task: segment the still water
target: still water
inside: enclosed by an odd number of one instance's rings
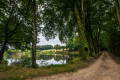
[[[71,56],[71,57],[67,55],[41,55],[37,56],[37,58],[36,63],[40,66],[47,66],[53,64],[53,65],[60,64],[66,64],[67,62],[68,61],[73,59],[75,57]],[[5,56],[4,59],[8,61],[8,65],[10,66],[11,65],[15,65],[22,64],[22,59],[23,61],[26,57],[27,56],[19,55],[21,56],[16,55],[13,55],[9,56]]]

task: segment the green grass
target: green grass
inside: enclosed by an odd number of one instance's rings
[[[117,59],[117,63],[120,64],[120,57]]]
[[[35,69],[31,68],[27,68],[15,66],[6,66],[6,67],[5,71],[3,68],[0,68],[0,80],[22,80],[29,77],[30,78],[38,76],[45,76],[53,74],[55,74],[63,72],[69,72],[74,71],[79,67],[80,68],[84,66],[83,62],[80,62],[80,64],[73,64],[59,65],[52,65],[45,67],[40,67]]]

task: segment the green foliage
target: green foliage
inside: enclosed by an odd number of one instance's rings
[[[61,46],[57,44],[55,46],[54,44],[54,49],[59,50],[61,49]]]
[[[27,49],[23,51],[22,54],[22,55],[27,57],[30,58],[31,56],[31,50],[27,50]]]
[[[9,61],[3,60],[2,59],[2,64],[0,66],[0,71],[6,71],[7,70],[8,62]]]
[[[4,56],[8,57],[7,58],[11,56],[18,58],[20,58],[22,54],[22,57],[24,59],[23,57],[27,57],[30,58],[31,56],[31,50],[27,50],[27,49],[23,51],[16,49],[9,49],[5,52]]]
[[[75,63],[80,61],[82,59],[79,57],[74,58],[71,62],[71,63]]]
[[[32,58],[26,58],[21,61],[22,64],[21,65],[22,67],[26,67],[30,68],[32,65]]]
[[[63,52],[66,47],[65,46],[61,46],[61,49],[63,49]]]
[[[6,52],[7,55],[11,55],[21,53],[21,50],[13,49],[8,49]]]
[[[61,1],[55,0],[51,0],[53,1],[44,1],[43,8],[45,9],[41,12],[43,13],[42,19],[44,20],[43,24],[45,24],[45,28],[44,26],[43,31],[44,36],[48,39],[54,38],[58,33],[59,35],[59,37],[60,41],[65,43],[67,40],[67,39],[72,37],[74,35],[72,34],[76,34],[73,32],[76,32],[76,26],[77,28],[76,24],[77,22],[75,18],[73,6],[74,0],[68,1],[70,0],[59,0]]]
[[[8,42],[8,44],[17,48],[20,48],[21,46],[25,46],[26,43],[26,45],[30,43],[31,41],[30,35],[32,34],[32,30],[31,27],[30,27],[24,23],[25,19],[24,18],[24,14],[22,13],[24,9],[25,5],[21,4],[20,8],[17,4],[22,2],[20,1],[12,1],[14,4],[10,5],[11,1],[6,1],[3,0],[3,3],[5,3],[5,5],[0,6],[5,8],[1,8],[1,12],[5,15],[4,16],[1,23],[0,23],[2,27],[1,28],[2,31],[0,31],[1,33],[0,39],[0,43],[4,44],[2,43],[6,40],[5,36],[7,36]],[[22,20],[19,18],[23,17]],[[4,11],[5,9],[5,13]],[[5,32],[6,30],[6,34]]]
[[[67,41],[66,46],[68,49],[69,47],[69,51],[72,51],[72,48],[74,48],[74,45],[72,41],[71,40]]]
[[[7,65],[8,63],[8,61],[6,60],[2,60],[2,64]]]
[[[120,36],[119,38],[120,34],[120,30],[119,32],[117,29],[115,30],[110,33],[109,44],[108,50],[112,53],[118,56],[120,56],[119,52],[120,54]]]

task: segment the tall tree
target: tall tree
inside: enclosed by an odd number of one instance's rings
[[[43,32],[45,36],[49,38],[55,36],[57,33],[59,36],[59,38],[61,42],[65,42],[71,38],[76,34],[80,35],[79,36],[79,40],[80,44],[79,53],[82,54],[84,53],[84,42],[86,41],[85,36],[84,25],[85,27],[85,14],[84,7],[85,9],[84,5],[85,3],[84,1],[74,0],[68,1],[70,0],[59,0],[61,1],[56,0],[52,0],[50,1],[45,1],[43,7],[44,7],[43,14],[43,18],[44,22],[42,23],[46,26],[43,28]]]
[[[35,68],[36,66],[36,46],[37,40],[37,36],[36,23],[36,0],[33,0],[33,10],[32,11],[33,15],[33,19],[32,23],[33,27],[33,45],[32,58],[32,67]]]
[[[16,48],[21,48],[21,46],[25,46],[29,44],[30,44],[31,40],[30,36],[32,32],[30,31],[32,30],[27,21],[26,22],[24,15],[26,14],[22,11],[24,10],[26,6],[21,4],[22,5],[17,5],[23,2],[21,1],[16,0],[14,1],[10,0],[8,1],[2,0],[0,3],[1,4],[0,8],[0,12],[2,15],[2,16],[0,15],[0,49],[1,47],[0,52],[0,62],[2,62],[3,56],[4,53],[8,46],[8,45],[11,46],[15,47]]]
[[[84,33],[85,25],[85,18],[84,5],[84,0],[81,1],[82,4],[81,5],[82,19],[80,18],[80,14],[78,10],[77,5],[78,2],[76,1],[74,1],[74,6],[75,14],[77,19],[78,27],[79,41],[79,53],[83,53],[84,55],[84,39],[85,41],[84,37],[85,39],[85,33],[84,35],[85,31]],[[83,47],[80,46],[81,44],[82,46]]]

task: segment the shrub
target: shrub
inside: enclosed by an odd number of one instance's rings
[[[71,63],[75,63],[80,61],[82,59],[79,57],[74,58],[71,62]]]
[[[2,60],[2,64],[7,65],[8,63],[8,61],[6,60]]]
[[[5,71],[7,69],[8,61],[6,60],[2,60],[2,65],[0,65],[0,71]]]
[[[32,59],[30,58],[25,58],[23,61],[22,59],[21,66],[26,67],[31,67],[32,65]]]

